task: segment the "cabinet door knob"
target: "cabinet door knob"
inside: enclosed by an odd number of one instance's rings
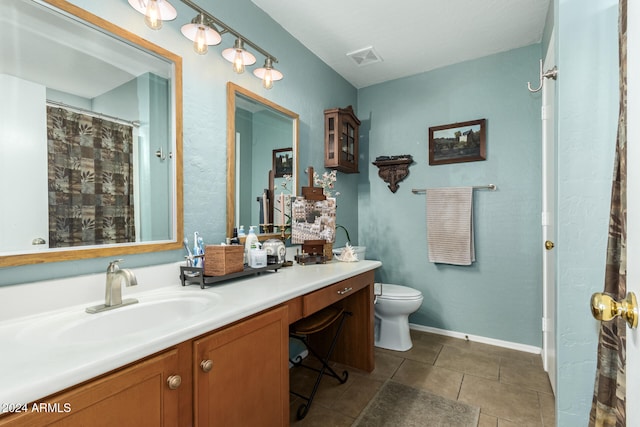
[[[207,360],[203,360],[200,364],[201,368],[203,371],[203,372],[207,373],[211,371],[213,367],[213,363],[212,360],[208,359]]]
[[[354,288],[351,287],[345,287],[344,289],[340,290],[337,291],[338,294],[343,295],[349,292]]]
[[[169,389],[174,390],[178,388],[181,384],[181,376],[179,375],[172,375],[167,378],[167,382]]]

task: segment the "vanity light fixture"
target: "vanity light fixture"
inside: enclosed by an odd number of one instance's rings
[[[236,39],[233,47],[223,50],[222,55],[225,59],[233,64],[233,70],[239,74],[244,72],[245,67],[256,63],[256,57],[245,49],[245,44],[266,57],[264,67],[254,70],[253,74],[262,80],[265,88],[270,89],[275,81],[281,80],[284,76],[281,72],[273,68],[273,63],[278,63],[277,58],[243,36],[238,32],[203,9],[191,0],[179,0],[199,14],[188,24],[182,26],[181,31],[184,36],[193,42],[196,53],[203,55],[207,53],[209,46],[216,45],[221,42],[223,33],[231,33]],[[177,15],[176,9],[166,0],[128,0],[129,4],[137,11],[145,15],[145,23],[151,28],[155,30],[162,28],[162,21],[175,19]]]
[[[145,15],[144,22],[150,28],[154,30],[158,30],[162,28],[163,21],[168,20],[174,20],[177,16],[177,11],[167,0],[128,0],[128,3],[137,11]]]
[[[255,56],[253,55],[244,48],[244,43],[242,39],[238,37],[235,42],[233,47],[223,50],[222,55],[225,59],[233,64],[233,69],[236,73],[240,74],[244,72],[246,65],[251,65],[255,64],[256,60]]]
[[[283,74],[279,71],[273,68],[271,57],[267,57],[263,67],[254,70],[253,73],[256,77],[262,79],[262,84],[265,89],[271,89],[273,86],[273,82],[283,79]]]
[[[182,34],[188,39],[194,42],[193,44],[195,52],[202,55],[206,54],[210,45],[217,45],[221,42],[222,38],[211,21],[207,20],[204,14],[200,13],[188,24],[183,25],[181,29]]]

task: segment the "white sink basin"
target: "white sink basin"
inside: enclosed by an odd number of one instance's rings
[[[215,308],[221,302],[218,294],[208,291],[200,292],[174,292],[139,294],[134,296],[140,302],[95,314],[87,314],[83,308],[76,307],[72,309],[59,311],[54,314],[27,323],[20,334],[20,338],[31,340],[48,340],[60,343],[77,343],[108,340],[131,339],[138,335],[147,334],[151,331],[159,331],[173,329]]]

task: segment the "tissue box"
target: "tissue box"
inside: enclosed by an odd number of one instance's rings
[[[205,245],[204,274],[210,276],[221,276],[237,272],[240,272],[244,270],[244,246],[240,245]]]
[[[267,266],[267,254],[266,250],[258,249],[251,249],[249,252],[249,266],[253,268],[259,268]]]

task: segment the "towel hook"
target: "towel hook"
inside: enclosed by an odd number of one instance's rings
[[[556,81],[558,72],[556,65],[551,69],[550,69],[543,73],[543,62],[540,58],[540,81],[538,89],[533,89],[530,82],[527,83],[528,90],[533,93],[537,92],[541,90],[543,86],[543,78],[550,78]]]

